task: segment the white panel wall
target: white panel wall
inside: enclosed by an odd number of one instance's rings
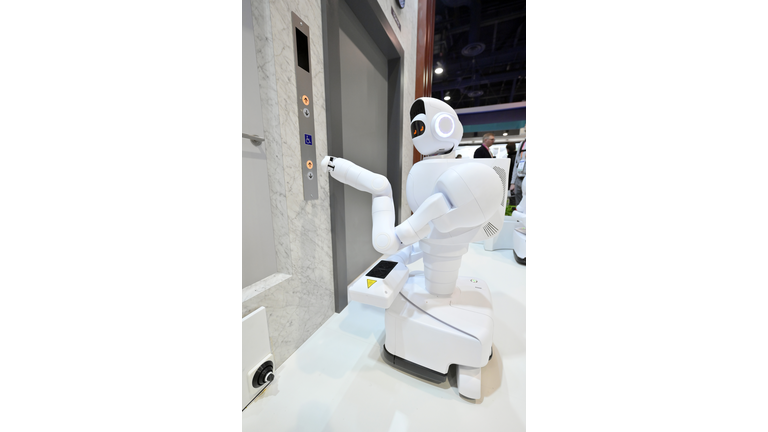
[[[242,191],[243,195],[242,220],[243,241],[242,246],[242,287],[248,286],[276,272],[277,268],[271,210],[265,145],[254,146],[248,139],[242,139]],[[242,0],[243,9],[242,32],[242,121],[243,133],[264,137],[264,132],[257,62],[250,0]]]

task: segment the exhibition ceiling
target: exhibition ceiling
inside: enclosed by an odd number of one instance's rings
[[[433,60],[432,97],[443,99],[455,109],[526,101],[525,87],[526,4],[524,0],[437,0],[435,6],[435,27]]]

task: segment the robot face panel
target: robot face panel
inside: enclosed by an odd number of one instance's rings
[[[425,129],[425,126],[423,122],[419,120],[415,120],[411,125],[411,132],[412,138],[414,138],[420,136],[424,133]]]
[[[426,114],[424,101],[422,100],[425,98],[420,98],[415,100],[410,109],[410,117],[412,121],[418,114]]]
[[[463,128],[454,110],[446,103],[437,99],[424,97],[417,99],[412,105],[410,110],[411,124],[410,130],[414,145],[418,151],[424,155],[431,155],[449,152],[452,148],[458,144],[463,134]]]

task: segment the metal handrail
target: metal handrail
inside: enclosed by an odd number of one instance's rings
[[[256,135],[252,135],[244,133],[242,133],[242,138],[249,139],[252,143],[252,144],[257,146],[261,144],[261,143],[265,141],[265,139]]]

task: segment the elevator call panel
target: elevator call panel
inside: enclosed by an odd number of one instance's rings
[[[316,160],[316,140],[314,124],[314,104],[312,86],[310,43],[310,29],[306,22],[292,12],[292,21],[294,45],[296,86],[297,94],[296,103],[299,129],[298,144],[301,148],[300,154],[302,159],[302,175],[304,196],[305,200],[318,200],[318,186]]]

